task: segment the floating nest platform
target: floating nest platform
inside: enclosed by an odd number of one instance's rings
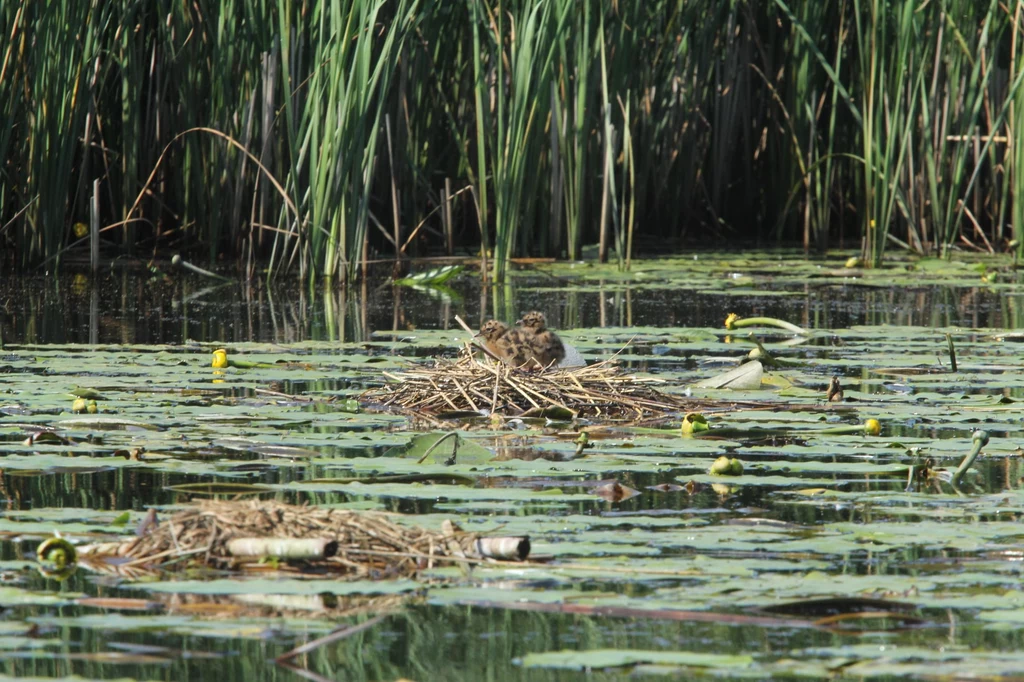
[[[515,416],[580,417],[636,421],[661,417],[687,410],[694,402],[657,390],[667,381],[652,377],[640,377],[626,373],[611,360],[580,367],[527,371],[496,362],[481,361],[464,354],[456,361],[440,359],[432,366],[396,373],[383,373],[390,383],[363,394],[363,398],[389,406],[432,416],[470,412]]]
[[[414,577],[420,570],[455,563],[477,563],[495,558],[522,559],[530,552],[528,538],[485,538],[462,532],[446,521],[442,533],[397,523],[390,514],[291,505],[270,501],[252,500],[248,501],[203,501],[160,521],[152,510],[137,538],[77,547],[79,563],[93,570],[135,578],[159,570],[173,570],[202,565],[222,569],[268,568],[260,560],[268,556],[278,557],[284,565],[291,559],[331,572],[332,577],[345,580]]]

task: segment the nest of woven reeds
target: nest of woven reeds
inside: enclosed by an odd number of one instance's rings
[[[439,533],[396,523],[389,514],[291,505],[271,501],[250,500],[241,502],[204,501],[162,520],[156,519],[137,537],[118,542],[99,543],[78,548],[79,562],[93,569],[129,577],[156,569],[172,570],[200,564],[220,568],[238,568],[255,563],[265,555],[287,557],[291,546],[305,552],[312,546],[313,550],[303,561],[331,571],[337,577],[349,580],[412,577],[420,570],[442,564],[471,561],[482,556],[477,549],[487,541],[473,534],[460,532],[446,524],[445,532]],[[278,548],[268,551],[260,549],[246,551],[245,547],[266,547],[268,542]],[[529,552],[528,540],[520,538],[525,544],[525,555]]]
[[[664,380],[653,377],[639,377],[625,372],[612,361],[604,361],[585,366],[528,371],[497,362],[476,359],[466,353],[456,360],[439,359],[433,365],[401,372],[384,372],[389,383],[364,394],[362,398],[432,416],[469,411],[516,416],[550,416],[559,414],[592,418],[639,420],[655,418],[687,410],[688,402],[680,397],[660,392],[657,387],[667,384]]]

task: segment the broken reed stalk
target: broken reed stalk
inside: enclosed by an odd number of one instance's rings
[[[227,542],[226,547],[229,554],[236,557],[261,557],[270,556],[288,560],[301,560],[308,561],[325,559],[335,555],[337,551],[337,543],[329,538],[274,538],[252,537],[236,537]]]

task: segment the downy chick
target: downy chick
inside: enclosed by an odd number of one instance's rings
[[[534,360],[541,368],[559,364],[565,357],[565,348],[559,337],[553,331],[546,329],[546,317],[542,312],[532,311],[525,314],[517,322],[529,347],[530,359]]]
[[[489,320],[482,325],[477,336],[482,337],[485,345],[490,352],[506,363],[515,366],[520,366],[526,363],[530,358],[530,352],[523,331],[511,328],[506,324],[497,320]]]

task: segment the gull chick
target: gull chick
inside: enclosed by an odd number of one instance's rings
[[[564,359],[566,354],[564,345],[558,336],[552,331],[546,328],[546,317],[541,311],[530,311],[516,322],[523,335],[529,349],[529,360],[533,360],[541,367],[547,367],[558,364]]]
[[[514,366],[520,366],[525,364],[532,358],[523,330],[510,328],[507,324],[493,319],[485,322],[476,336],[482,337],[485,346],[492,354],[504,362]]]

